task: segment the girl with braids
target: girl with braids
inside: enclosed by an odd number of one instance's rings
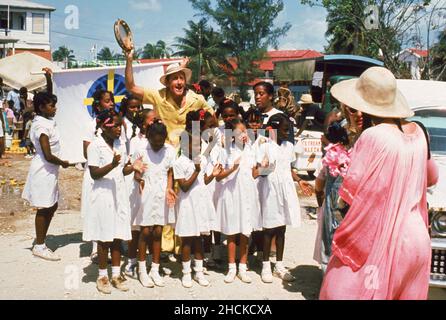
[[[182,135],[181,150],[181,154],[174,164],[174,176],[179,185],[180,189],[179,198],[176,205],[176,223],[175,234],[181,238],[182,248],[181,247],[183,270],[182,285],[187,288],[192,287],[191,253],[193,247],[195,263],[195,275],[194,279],[202,286],[209,287],[209,281],[205,278],[203,270],[203,252],[201,235],[209,235],[211,231],[215,229],[215,209],[211,199],[211,195],[207,186],[221,171],[221,166],[214,166],[212,172],[209,176],[206,171],[208,164],[207,158],[201,155],[201,141],[186,132]]]
[[[274,275],[287,282],[295,280],[293,276],[288,272],[283,263],[283,257],[285,241],[285,234],[287,225],[294,227],[300,226],[300,205],[295,186],[294,181],[298,182],[300,188],[307,194],[311,193],[311,188],[307,183],[302,181],[292,169],[292,164],[296,159],[296,155],[294,145],[288,141],[289,128],[291,124],[289,118],[283,114],[277,114],[270,117],[267,126],[270,130],[270,138],[264,143],[258,145],[256,158],[257,165],[253,172],[254,177],[259,178],[259,193],[261,209],[263,221],[264,237],[262,281],[266,283],[272,283],[273,279],[273,275],[271,269],[270,258],[271,242],[273,237],[276,236],[277,259],[274,271]],[[272,173],[270,163],[274,168]]]
[[[140,233],[140,229],[138,226],[134,226],[134,222],[141,206],[141,194],[139,188],[139,183],[134,179],[134,175],[132,174],[125,177],[129,196],[131,215],[132,239],[128,244],[128,262],[124,270],[125,275],[131,277],[129,278],[137,279],[137,274],[136,270],[137,264],[137,252]],[[155,112],[150,109],[145,109],[138,112],[135,117],[135,122],[139,130],[138,134],[130,140],[130,146],[129,157],[131,160],[139,148],[145,148],[148,142],[145,134],[148,126],[150,126],[155,121]]]
[[[59,156],[60,149],[59,132],[55,122],[53,119],[56,113],[56,102],[57,98],[54,95],[46,93],[38,93],[34,98],[34,106],[36,114],[31,127],[30,138],[36,149],[36,154],[31,163],[22,198],[26,200],[33,206],[38,208],[35,220],[36,236],[35,244],[32,250],[33,255],[49,261],[57,261],[61,259],[45,245],[45,240],[51,221],[58,206],[59,189],[58,188],[58,179],[59,167],[67,168],[69,163],[60,159]]]
[[[88,132],[83,139],[83,150],[84,156],[87,161],[85,168],[83,179],[81,198],[81,217],[85,218],[89,211],[89,201],[86,200],[88,195],[91,191],[93,180],[90,175],[88,163],[87,150],[89,145],[100,131],[99,123],[95,120],[97,115],[105,110],[110,110],[114,111],[115,106],[113,93],[99,88],[93,95],[93,99],[92,110],[93,118],[86,132]],[[96,262],[97,256],[97,243],[93,241],[92,247],[91,260]]]
[[[216,178],[218,182],[225,181],[220,191],[220,197],[217,206],[217,229],[228,237],[228,245],[229,271],[225,279],[225,283],[232,283],[235,279],[237,274],[236,257],[236,239],[240,238],[240,260],[238,276],[242,282],[251,283],[252,281],[247,272],[248,243],[251,232],[262,229],[262,224],[258,192],[256,183],[253,177],[253,169],[256,165],[254,148],[249,139],[246,130],[246,128],[241,119],[234,119],[226,123],[226,129],[233,131],[235,136],[231,144],[223,148],[224,157],[228,161],[223,165],[224,169]]]
[[[139,183],[141,194],[141,206],[133,224],[140,227],[140,236],[138,248],[138,273],[141,284],[145,287],[152,287],[155,285],[159,287],[164,287],[164,282],[159,272],[160,264],[162,229],[163,231],[163,226],[175,223],[175,214],[174,209],[176,198],[176,194],[173,188],[173,165],[176,159],[176,150],[171,146],[166,144],[167,134],[167,128],[160,120],[156,120],[153,124],[148,127],[146,135],[149,143],[137,150],[134,155],[136,159],[140,158],[149,167],[143,174],[135,173],[135,180]],[[146,253],[148,245],[152,245],[152,262],[150,274],[147,274],[146,261]]]
[[[146,169],[139,158],[132,163],[128,162],[125,147],[120,140],[122,121],[119,116],[109,111],[103,111],[98,115],[97,119],[102,132],[89,146],[87,151],[90,174],[94,182],[88,198],[90,210],[84,220],[83,241],[98,241],[99,276],[97,280],[97,290],[105,294],[111,294],[111,285],[121,291],[129,291],[120,272],[121,248],[121,241],[131,240],[130,211],[128,195],[124,177],[136,171],[142,172]],[[110,285],[107,270],[107,260],[109,248],[111,250],[112,264],[112,280]]]
[[[140,130],[135,122],[135,118],[137,114],[142,108],[142,101],[135,96],[131,95],[124,98],[121,103],[120,113],[123,118],[123,127],[121,139],[125,142],[128,153],[130,150],[130,143],[131,139],[137,135]]]

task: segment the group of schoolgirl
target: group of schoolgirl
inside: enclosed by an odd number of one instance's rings
[[[162,227],[170,224],[174,226],[176,235],[181,238],[182,283],[185,288],[192,287],[191,255],[194,255],[193,279],[202,286],[209,286],[209,281],[205,278],[203,263],[203,237],[209,237],[212,231],[227,235],[229,270],[224,282],[231,283],[237,276],[245,283],[251,283],[247,270],[248,243],[251,233],[261,231],[263,240],[263,266],[261,276],[263,282],[272,283],[274,275],[286,281],[294,280],[283,264],[286,225],[300,226],[300,208],[294,182],[300,180],[290,166],[295,160],[294,145],[288,141],[290,120],[282,114],[272,115],[267,125],[275,139],[258,134],[263,122],[262,114],[256,109],[248,110],[244,120],[240,118],[238,106],[233,102],[224,103],[221,111],[224,127],[218,127],[214,117],[202,109],[189,113],[179,156],[174,148],[166,143],[167,129],[151,110],[142,110],[141,101],[132,96],[125,100],[120,114],[115,111],[113,93],[99,90],[94,96],[93,111],[95,118],[83,143],[84,153],[87,160],[82,193],[83,241],[95,241],[99,268],[97,287],[100,292],[110,294],[112,286],[122,291],[127,291],[126,280],[121,274],[121,241],[129,241],[127,275],[136,275],[144,287],[165,286],[159,271]],[[37,116],[33,123],[31,137],[38,153],[31,166],[25,193],[31,204],[39,208],[36,218],[37,243],[33,250],[34,254],[48,260],[60,259],[44,243],[51,219],[57,208],[57,176],[59,166],[68,167],[69,163],[58,158],[58,133],[54,120],[56,100],[52,96],[37,97],[35,103]],[[199,122],[201,132],[213,129],[215,134],[204,137],[195,143],[190,130],[194,121]],[[271,269],[270,252],[273,237],[276,243],[277,255],[274,274]],[[148,246],[152,254],[151,270],[147,273],[146,256]],[[236,263],[236,239],[240,247],[240,260],[238,274]],[[38,186],[43,182],[52,186],[52,192],[43,192]],[[112,277],[110,282],[107,268],[109,250],[111,254]],[[39,166],[48,167],[49,174],[38,178]],[[223,133],[225,129],[237,132],[231,139],[225,139]],[[246,129],[251,129],[259,136],[249,137]]]

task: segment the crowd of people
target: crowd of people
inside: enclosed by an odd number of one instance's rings
[[[109,295],[113,288],[127,292],[126,277],[138,279],[143,287],[165,286],[160,270],[161,256],[166,235],[170,235],[182,263],[182,286],[191,288],[194,280],[201,286],[209,286],[204,270],[215,265],[210,253],[226,239],[228,271],[223,281],[231,284],[238,277],[244,284],[252,281],[248,273],[248,255],[257,251],[262,263],[261,281],[270,284],[275,276],[287,282],[295,280],[283,263],[286,228],[300,226],[301,212],[296,186],[307,196],[314,191],[293,166],[302,151],[294,137],[305,130],[323,131],[325,150],[324,166],[317,178],[315,189],[319,207],[319,228],[314,257],[322,264],[325,274],[320,299],[427,299],[431,250],[427,226],[426,188],[438,180],[435,164],[429,155],[428,136],[422,125],[404,120],[414,115],[397,89],[395,77],[386,68],[370,68],[360,78],[342,82],[333,86],[331,93],[341,106],[327,114],[314,104],[311,95],[304,94],[298,104],[302,107],[292,115],[293,108],[277,109],[274,85],[260,81],[253,88],[256,105],[247,110],[226,96],[223,90],[204,81],[188,89],[192,73],[185,64],[169,66],[160,81],[165,87],[159,91],[136,86],[133,76],[131,51],[127,54],[126,85],[129,94],[117,110],[112,92],[98,90],[93,97],[93,119],[83,140],[83,152],[86,160],[82,191],[83,241],[92,241],[99,268],[96,289]],[[45,238],[58,204],[58,171],[72,165],[59,157],[60,143],[58,129],[54,120],[57,98],[49,91],[34,96],[35,117],[29,131],[29,138],[36,150],[22,197],[36,208],[36,240],[32,254],[47,260],[57,261],[61,258],[45,246]],[[121,275],[122,241],[128,243],[126,271]],[[273,269],[270,260],[272,246],[276,251],[276,261]],[[111,257],[111,281],[107,270],[109,253]],[[151,256],[150,273],[147,264],[147,251]],[[153,109],[143,109],[143,103],[153,105]]]

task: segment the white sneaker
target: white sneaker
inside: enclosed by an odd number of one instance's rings
[[[262,281],[265,283],[272,283],[273,281],[273,276],[271,270],[262,270],[261,277]]]
[[[59,261],[62,259],[50,249],[45,246],[45,248],[43,249],[37,249],[36,246],[34,246],[32,252],[32,254],[36,257],[38,257],[48,261]]]
[[[252,279],[249,276],[246,271],[239,271],[238,276],[239,279],[243,282],[248,284],[252,283]]]
[[[235,269],[229,269],[228,273],[225,278],[224,281],[224,282],[230,284],[228,283],[233,283],[235,280],[237,274],[237,270]]]
[[[139,272],[139,280],[143,287],[149,288],[153,288],[155,285],[152,280],[146,272]]]
[[[131,265],[129,264],[125,267],[124,274],[127,276],[132,279],[138,279],[137,270],[137,265]]]
[[[187,288],[191,288],[192,286],[192,280],[191,273],[183,273],[182,279],[182,283],[183,287]]]
[[[211,284],[210,283],[205,277],[203,272],[196,272],[194,278],[194,280],[198,282],[200,286],[207,287]]]
[[[159,272],[155,271],[150,271],[149,275],[155,285],[159,287],[164,287],[165,285],[163,278],[160,276]]]
[[[281,279],[286,282],[291,282],[295,281],[295,277],[291,275],[285,267],[278,267],[276,264],[273,275]]]

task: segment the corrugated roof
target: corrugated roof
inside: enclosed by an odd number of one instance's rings
[[[17,8],[34,9],[39,9],[53,11],[57,10],[53,7],[33,2],[22,0],[0,0],[0,6],[9,6],[13,8]]]

